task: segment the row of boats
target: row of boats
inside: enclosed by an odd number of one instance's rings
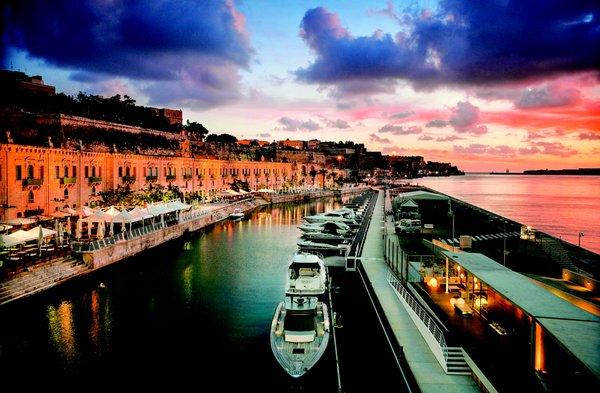
[[[271,348],[276,359],[290,376],[297,378],[303,375],[316,364],[326,350],[329,340],[331,324],[327,300],[329,279],[322,252],[338,252],[344,247],[349,247],[357,229],[364,210],[364,203],[354,205],[350,204],[341,209],[303,218],[307,222],[298,228],[302,231],[302,238],[298,243],[299,251],[294,254],[288,266],[285,285],[285,299],[278,304],[272,321],[270,338]]]

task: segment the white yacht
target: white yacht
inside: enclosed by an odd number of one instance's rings
[[[233,212],[229,215],[229,218],[233,220],[239,220],[245,217],[245,215],[240,208],[235,208]]]
[[[296,243],[301,251],[314,251],[324,253],[332,253],[342,255],[346,253],[350,249],[350,244],[345,241],[341,243],[337,244],[332,244],[320,242],[316,242],[309,240],[300,240]]]
[[[330,324],[327,305],[315,297],[286,297],[285,301],[280,303],[277,308],[271,326],[270,343],[275,358],[290,376],[297,378],[303,375],[316,364],[326,350],[328,344]]]
[[[353,231],[350,227],[342,222],[336,221],[325,221],[327,222],[312,223],[308,223],[298,227],[301,231],[305,233],[314,232],[330,232],[334,230],[337,233],[341,234],[345,234],[349,233]]]
[[[289,264],[285,288],[286,296],[313,296],[324,297],[327,285],[327,271],[323,259],[318,255],[310,253],[305,253],[301,252],[295,254]]]
[[[329,221],[340,222],[344,223],[350,226],[357,226],[358,224],[356,221],[357,217],[352,210],[345,208],[342,209],[328,212],[310,216],[305,216],[304,218],[307,222],[312,223],[320,223]]]

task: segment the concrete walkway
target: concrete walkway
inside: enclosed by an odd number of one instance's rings
[[[384,192],[380,191],[365,243],[361,260],[368,279],[398,342],[402,346],[404,354],[411,370],[422,392],[480,392],[479,388],[470,376],[446,374],[436,359],[419,331],[413,322],[392,288],[386,279],[388,270],[384,260],[384,243],[383,239],[384,211]]]

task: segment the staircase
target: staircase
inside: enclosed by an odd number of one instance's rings
[[[567,252],[563,247],[560,241],[554,238],[549,237],[545,237],[540,240],[540,244],[544,252],[556,263],[563,268],[576,272],[582,272],[579,268],[574,265],[569,254]]]
[[[79,261],[71,256],[59,258],[41,266],[33,267],[33,270],[23,272],[5,281],[0,283],[0,306],[11,301],[26,295],[41,291],[55,285],[59,282],[89,269],[83,262]]]
[[[462,347],[444,347],[444,354],[446,358],[446,374],[465,375],[471,375],[471,369],[468,365],[464,357]]]

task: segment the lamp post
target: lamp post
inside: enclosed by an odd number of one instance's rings
[[[503,265],[506,266],[506,221],[503,221]]]
[[[579,232],[578,235],[578,247],[581,247],[581,237],[585,236],[584,235],[584,233],[583,232]]]

